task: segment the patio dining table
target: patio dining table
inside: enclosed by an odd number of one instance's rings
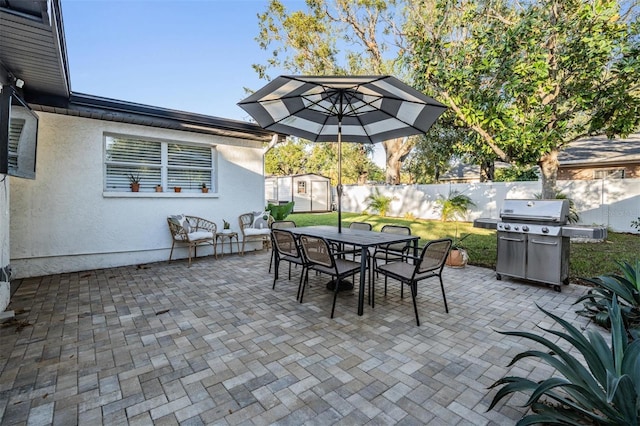
[[[303,235],[307,235],[315,237],[322,237],[331,242],[341,244],[348,244],[361,248],[361,255],[360,278],[358,300],[358,315],[362,317],[364,306],[364,296],[365,278],[369,255],[369,248],[384,245],[397,243],[408,242],[413,245],[414,255],[417,255],[418,249],[418,242],[419,236],[411,235],[402,235],[372,231],[344,228],[339,232],[338,227],[322,225],[320,226],[306,226],[287,229],[297,236]]]

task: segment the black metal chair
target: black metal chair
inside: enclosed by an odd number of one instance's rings
[[[377,268],[379,260],[384,260],[385,264],[393,261],[404,260],[411,249],[411,243],[407,242],[402,242],[400,243],[395,243],[378,246],[370,257],[373,263],[373,270]],[[389,233],[399,235],[411,235],[411,230],[408,226],[394,225],[386,225],[382,227],[381,232]],[[385,276],[385,296],[387,289],[387,280]]]
[[[324,238],[305,235],[301,235],[300,238],[303,254],[307,263],[306,265],[305,276],[302,285],[302,289],[300,293],[300,304],[302,301],[305,287],[308,281],[308,277],[309,269],[332,276],[336,283],[334,286],[334,294],[331,315],[332,319],[334,315],[336,301],[339,290],[339,282],[346,277],[353,276],[360,271],[360,263],[342,258],[340,252],[333,252],[328,241]]]
[[[275,221],[270,224],[270,228],[271,230],[276,229],[283,229],[292,228],[296,227],[296,223],[293,221],[287,221],[284,220],[280,221]],[[271,273],[272,266],[275,258],[275,251],[272,250],[269,267],[269,273]],[[272,246],[273,244],[273,233],[271,236],[272,242]]]
[[[340,251],[343,258],[348,254],[352,254],[352,260],[355,260],[356,256],[360,256],[361,252],[360,248],[352,245],[346,244],[339,245],[332,242],[331,246],[334,251]],[[372,231],[372,224],[365,222],[353,222],[349,224],[349,229],[361,230]]]
[[[448,309],[445,292],[442,279],[442,273],[446,259],[452,244],[452,239],[440,239],[428,242],[422,250],[420,256],[417,257],[406,255],[404,260],[387,263],[376,268],[376,271],[388,277],[395,279],[401,282],[401,299],[403,296],[403,287],[405,283],[410,284],[417,325],[420,325],[416,301],[417,293],[417,283],[428,278],[435,277],[439,278],[441,288],[446,312],[448,313]],[[414,263],[409,263],[410,259]]]
[[[272,239],[275,264],[274,269],[274,279],[272,289],[275,289],[276,282],[279,276],[279,270],[280,262],[284,261],[289,263],[288,279],[291,280],[291,265],[293,264],[302,266],[297,295],[296,299],[301,298],[301,289],[303,278],[305,277],[306,265],[304,255],[293,233],[285,229],[272,229]]]

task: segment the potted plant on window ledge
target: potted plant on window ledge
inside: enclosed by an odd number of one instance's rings
[[[205,182],[203,182],[202,185],[201,190],[202,188],[202,193],[208,193],[209,189],[208,187],[207,189],[207,186]]]
[[[141,179],[139,175],[140,174],[133,175],[135,174],[129,174],[130,188],[132,192],[139,192]]]
[[[468,261],[468,252],[459,244],[470,235],[468,234],[458,239],[458,218],[465,219],[471,207],[475,206],[475,203],[466,195],[453,190],[447,198],[441,198],[436,201],[441,206],[441,220],[446,221],[455,220],[455,237],[453,241],[451,249],[446,261],[446,265],[454,267],[464,267]]]

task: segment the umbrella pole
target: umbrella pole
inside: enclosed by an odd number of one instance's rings
[[[342,157],[341,134],[341,117],[339,117],[338,124],[338,183],[337,187],[338,203],[338,231],[340,234],[342,230],[341,217],[342,189]]]

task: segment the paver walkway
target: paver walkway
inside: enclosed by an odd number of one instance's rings
[[[483,268],[445,269],[444,276],[450,313],[445,313],[437,278],[420,283],[418,300],[422,326],[416,326],[409,290],[401,300],[397,283],[390,283],[388,296],[383,295],[382,277],[378,284],[375,310],[365,304],[364,316],[357,316],[357,293],[347,292],[339,294],[334,319],[329,318],[332,296],[325,288],[326,277],[311,275],[311,286],[302,305],[295,300],[298,272],[288,282],[284,265],[275,290],[271,289],[272,275],[267,273],[270,252],[197,259],[189,269],[185,260],[25,279],[8,307],[16,312],[15,320],[0,327],[0,421],[1,425],[142,424],[350,425],[425,424],[512,424],[523,415],[524,396],[515,396],[496,410],[485,412],[494,393],[486,388],[509,371],[506,366],[515,354],[531,346],[530,342],[499,334],[494,329],[534,329],[536,325],[552,325],[535,303],[577,324],[586,324],[571,305],[586,288],[570,285],[559,294],[548,287],[496,279],[493,271]],[[512,367],[512,373],[539,379],[550,376],[551,369],[532,360]]]

